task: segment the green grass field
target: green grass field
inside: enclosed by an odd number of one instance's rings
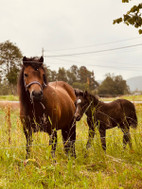
[[[85,115],[82,120],[77,123],[77,133],[76,148],[77,158],[75,159],[66,157],[63,149],[62,138],[60,131],[58,131],[58,142],[55,159],[51,159],[48,134],[44,133],[35,133],[33,139],[33,145],[31,155],[31,159],[25,161],[25,138],[19,118],[19,110],[11,110],[10,114],[7,109],[0,109],[0,162],[0,189],[59,189],[76,189],[80,188],[93,189],[137,189],[142,188],[142,105],[138,104],[136,106],[138,121],[138,129],[131,129],[131,133],[133,146],[133,150],[130,150],[128,146],[124,152],[122,145],[122,133],[120,129],[116,128],[107,131],[107,135],[106,139],[107,143],[107,150],[105,154],[101,148],[99,135],[97,130],[94,140],[93,146],[87,151],[86,149],[86,145],[88,134],[88,128]]]
[[[111,101],[115,100],[119,98],[123,98],[131,101],[142,101],[142,95],[127,95],[123,96],[124,95],[120,96],[113,98],[114,97],[110,98],[112,97],[108,98],[100,98],[104,101]]]
[[[118,98],[122,98],[127,99],[131,101],[142,101],[142,95],[124,95],[126,96],[122,96],[114,98],[100,98],[104,101],[110,101],[114,100]],[[0,101],[18,101],[19,99],[19,97],[18,96],[10,95],[3,95],[5,96],[0,95]]]
[[[0,95],[0,101],[18,101],[19,99],[19,97],[18,96],[10,95],[2,95],[4,96]]]

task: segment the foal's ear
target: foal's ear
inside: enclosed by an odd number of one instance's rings
[[[84,97],[87,97],[88,95],[88,91],[85,91],[84,93]]]
[[[39,62],[42,62],[43,64],[44,59],[42,55],[39,60]]]
[[[78,93],[77,89],[74,89],[74,90],[76,97]]]

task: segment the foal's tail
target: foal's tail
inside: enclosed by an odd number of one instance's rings
[[[133,128],[137,128],[138,123],[137,118],[135,106],[133,103],[127,100],[122,101],[120,102],[121,106],[122,107],[124,112],[125,112],[126,118],[129,125],[130,126]]]
[[[134,108],[135,112],[134,110],[130,118],[128,118],[128,121],[131,127],[133,128],[137,128],[138,123],[137,118],[135,107]]]

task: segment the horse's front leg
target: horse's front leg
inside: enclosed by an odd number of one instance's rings
[[[25,124],[24,126],[24,131],[26,139],[26,158],[27,160],[30,156],[30,150],[32,143],[32,129],[28,127],[27,128]]]
[[[48,137],[50,137],[49,144],[50,145],[52,145],[52,149],[51,152],[53,159],[55,156],[55,154],[57,142],[57,132],[55,128],[52,132],[52,134]]]
[[[74,120],[69,127],[66,127],[69,129],[62,129],[62,131],[63,143],[66,154],[67,154],[71,153],[71,157],[72,156],[76,158],[75,146],[76,134],[76,121]]]
[[[106,150],[106,129],[102,127],[101,128],[101,124],[99,130],[101,141],[102,147],[105,152]]]
[[[88,136],[88,140],[86,146],[87,149],[91,147],[91,144],[94,138],[95,132],[94,125],[90,117],[87,117],[87,122],[89,127]]]

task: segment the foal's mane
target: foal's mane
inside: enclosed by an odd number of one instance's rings
[[[91,102],[93,99],[93,102],[99,102],[99,100],[98,96],[94,95],[87,91],[83,91],[79,89],[74,89],[76,96],[81,96],[86,99],[89,99]]]
[[[25,65],[23,64],[22,68],[19,75],[18,82],[18,87],[17,85],[19,97],[20,102],[24,105],[25,104],[29,101],[29,96],[28,98],[27,92],[25,88],[24,81],[24,73]],[[37,57],[33,57],[31,58],[26,58],[27,60],[26,59],[27,65],[25,66],[30,66],[34,68],[35,69],[39,68],[40,67],[42,68],[45,74],[44,75],[44,82],[47,86],[48,81],[47,83],[47,78],[46,71],[43,65],[39,64],[38,65],[39,58]]]

